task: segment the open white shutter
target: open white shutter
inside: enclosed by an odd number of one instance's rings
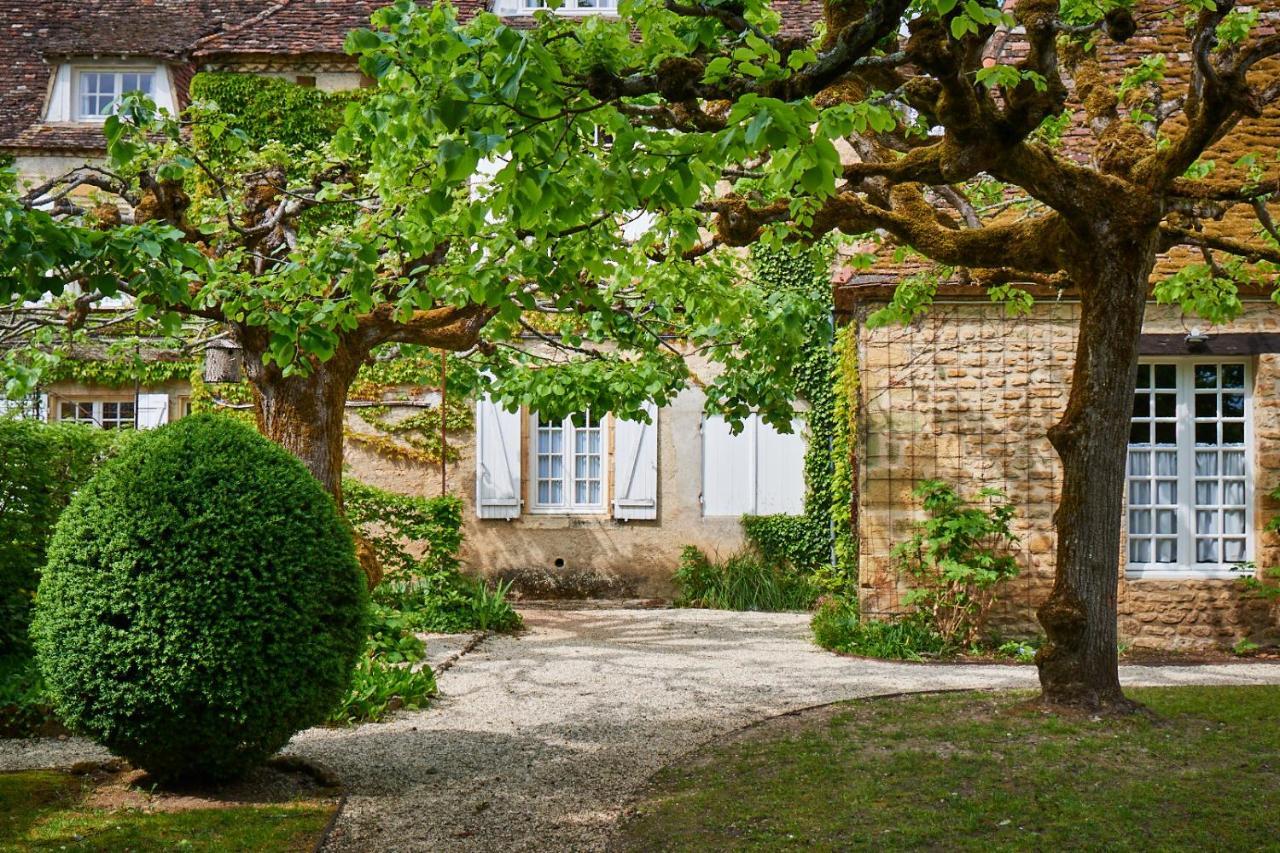
[[[803,419],[797,419],[792,422],[792,434],[783,434],[763,422],[757,423],[756,514],[764,515],[777,513],[799,515],[804,513],[804,459],[806,446]]]
[[[520,515],[521,439],[521,417],[519,412],[510,412],[496,405],[488,396],[478,399],[475,430],[477,445],[476,509],[478,517],[488,519],[514,519]]]
[[[137,397],[137,425],[139,429],[153,429],[168,423],[168,416],[169,398],[168,394],[157,394],[139,393]]]
[[[39,411],[34,414],[36,419],[46,421],[52,421],[53,418],[50,406],[50,396],[46,393],[39,394]]]
[[[614,517],[618,519],[657,519],[658,475],[657,439],[658,435],[658,408],[650,402],[644,407],[650,418],[650,423],[615,419],[615,442],[614,446],[615,482]]]
[[[703,419],[703,484],[702,499],[704,516],[737,516],[754,512],[756,455],[754,451],[756,422],[754,417],[748,418],[741,433],[733,435],[727,422],[721,416],[710,416]]]

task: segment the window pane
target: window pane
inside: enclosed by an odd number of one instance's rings
[[[1151,453],[1148,451],[1131,451],[1129,454],[1129,474],[1135,476],[1148,476],[1151,472]]]
[[[1156,459],[1156,475],[1176,476],[1178,472],[1177,459],[1177,451],[1158,451],[1155,453]]]
[[[589,502],[594,505],[597,505],[601,503],[601,483],[597,480],[590,482],[590,487]]]
[[[1227,422],[1222,424],[1222,443],[1225,445],[1242,445],[1244,442],[1244,426],[1243,422]]]
[[[1218,512],[1215,510],[1198,510],[1196,513],[1196,534],[1212,534],[1218,532]]]
[[[1177,543],[1176,539],[1157,539],[1155,544],[1156,546],[1156,562],[1161,563],[1172,563],[1177,561]]]
[[[1242,510],[1223,510],[1223,532],[1230,534],[1243,534],[1245,531],[1245,512]]]
[[[1222,366],[1222,387],[1227,388],[1244,388],[1244,364],[1227,364]]]
[[[1176,394],[1167,393],[1155,394],[1155,400],[1156,416],[1163,418],[1171,418],[1176,416],[1176,403],[1177,399]]]
[[[1159,480],[1156,484],[1156,503],[1162,505],[1172,505],[1177,503],[1177,482],[1173,480]]]
[[[1200,506],[1217,505],[1218,501],[1218,485],[1216,481],[1210,480],[1196,480],[1195,491],[1196,504]]]
[[[1143,393],[1135,394],[1134,400],[1133,417],[1138,418],[1150,417],[1150,395]]]
[[[1197,445],[1213,445],[1217,444],[1217,424],[1212,422],[1206,423],[1197,423],[1195,429],[1195,440]]]
[[[1211,418],[1216,417],[1218,413],[1217,406],[1217,394],[1202,394],[1195,394],[1195,416],[1198,418]]]
[[[1230,563],[1238,563],[1245,560],[1245,539],[1223,539],[1223,562]]]
[[[1130,554],[1129,559],[1131,563],[1139,563],[1143,564],[1151,562],[1151,542],[1147,539],[1132,539],[1130,542]]]
[[[540,480],[538,484],[538,502],[545,505],[551,503],[551,487],[550,483],[544,480]]]
[[[1223,504],[1237,506],[1245,504],[1245,484],[1243,480],[1225,480],[1223,483]]]
[[[1170,364],[1162,364],[1154,366],[1155,387],[1162,389],[1176,389],[1176,365]]]
[[[1129,533],[1134,535],[1151,533],[1151,510],[1131,510],[1129,516]]]
[[[1216,539],[1196,539],[1196,560],[1200,563],[1214,563],[1218,562],[1218,544]]]
[[[1169,509],[1156,511],[1156,532],[1162,534],[1174,534],[1177,532],[1176,521],[1176,511]]]
[[[1141,506],[1151,504],[1151,489],[1149,481],[1142,480],[1140,481],[1132,481],[1130,484],[1129,499],[1131,504]]]
[[[1144,445],[1151,443],[1151,427],[1149,423],[1140,423],[1132,423],[1129,443],[1136,445]]]
[[[1194,382],[1196,388],[1212,389],[1217,387],[1217,365],[1210,364],[1206,365],[1199,364],[1194,366]]]
[[[1136,382],[1136,388],[1149,388],[1151,379],[1151,366],[1148,364],[1140,364],[1138,367]]]
[[[1216,475],[1218,472],[1218,453],[1215,451],[1201,451],[1195,453],[1195,474],[1198,476],[1205,476]]]
[[[1172,445],[1176,444],[1176,422],[1160,422],[1155,425],[1155,443],[1158,445]]]
[[[1226,451],[1222,453],[1222,474],[1230,476],[1243,476],[1245,473],[1245,454],[1241,451]]]
[[[1244,414],[1244,395],[1228,393],[1222,395],[1222,416],[1228,418],[1243,418]]]

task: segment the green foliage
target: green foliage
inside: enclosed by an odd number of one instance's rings
[[[38,731],[39,727],[52,719],[52,710],[49,704],[44,683],[34,656],[27,652],[20,652],[0,657],[0,737],[26,737]]]
[[[258,149],[269,143],[280,143],[289,149],[311,151],[323,149],[342,125],[346,106],[361,96],[361,91],[329,93],[313,87],[299,86],[287,80],[246,73],[200,72],[193,77],[190,86],[191,99],[215,103],[226,120],[242,133],[230,133],[213,123],[197,124],[192,134],[197,148],[205,152],[216,162],[228,159],[247,149]]]
[[[47,543],[56,522],[75,490],[88,479],[99,461],[127,439],[127,434],[73,424],[55,424],[0,417],[0,657],[28,649],[27,628],[31,605],[44,561]]]
[[[343,482],[347,516],[378,554],[387,573],[374,592],[374,603],[397,612],[407,630],[454,633],[475,630],[511,631],[521,627],[521,619],[507,599],[509,585],[500,584],[492,590],[480,579],[467,577],[458,570],[457,552],[461,543],[462,501],[454,496],[427,498],[390,493],[350,479]]]
[[[799,516],[782,514],[760,516],[750,515],[743,516],[741,523],[747,540],[767,563],[788,566],[809,573],[830,563],[830,522],[807,513]]]
[[[819,593],[807,575],[790,567],[767,560],[754,551],[746,550],[719,562],[713,560],[695,546],[685,546],[674,578],[678,591],[676,606],[743,611],[807,611]]]
[[[947,645],[941,636],[917,614],[910,614],[893,620],[862,620],[854,602],[846,597],[834,596],[823,599],[814,613],[811,623],[815,641],[821,647],[841,653],[876,658],[917,661],[929,657],[937,657],[945,652]]]
[[[1009,527],[1016,511],[999,490],[986,488],[979,490],[974,504],[961,497],[951,485],[933,479],[919,482],[913,493],[920,499],[929,518],[917,525],[917,531],[910,539],[894,547],[891,553],[911,587],[906,600],[947,645],[953,648],[974,645],[994,599],[996,585],[1018,573],[1017,560],[1007,551],[1019,541]]]
[[[195,415],[137,437],[78,491],[58,523],[39,591],[32,633],[41,669],[60,719],[160,778],[233,779],[277,750],[298,730],[323,721],[347,689],[365,638],[367,595],[349,530],[330,498],[298,460],[247,427],[218,415]]]
[[[139,358],[131,355],[107,359],[83,359],[68,357],[61,358],[53,367],[45,371],[42,377],[43,383],[74,382],[112,388],[131,388],[138,384],[145,387],[161,385],[171,381],[186,380],[201,367],[201,361],[197,359],[165,360]]]

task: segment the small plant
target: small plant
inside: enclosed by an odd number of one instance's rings
[[[1019,573],[1017,562],[1007,551],[1019,541],[1009,528],[1016,511],[1000,491],[988,488],[978,491],[975,503],[964,500],[951,485],[935,480],[922,481],[914,491],[929,516],[910,539],[891,550],[899,569],[912,585],[906,599],[951,649],[975,645],[993,600],[998,583]]]
[[[1255,655],[1262,649],[1261,645],[1246,638],[1242,638],[1235,643],[1232,647],[1232,653],[1237,656],[1244,657],[1250,657]]]
[[[1021,663],[1033,663],[1039,646],[1039,642],[1024,640],[1011,640],[996,645],[995,654],[999,657],[1008,658]]]
[[[1259,569],[1255,562],[1250,561],[1233,566],[1231,570],[1242,574],[1237,580],[1247,594],[1271,601],[1280,600],[1280,569],[1276,568]],[[1268,530],[1276,531],[1277,519],[1273,519],[1267,526]]]
[[[819,646],[841,653],[888,659],[917,661],[942,654],[946,648],[944,641],[918,613],[909,614],[893,620],[862,620],[855,604],[846,597],[829,597],[820,602],[811,621],[815,641]]]
[[[806,574],[786,565],[778,565],[767,560],[754,550],[746,550],[733,555],[722,562],[716,562],[695,546],[685,546],[674,578],[678,591],[676,606],[743,611],[794,611],[810,609],[819,593]]]

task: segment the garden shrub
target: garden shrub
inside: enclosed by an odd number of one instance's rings
[[[0,417],[0,656],[29,654],[28,625],[31,604],[45,558],[47,543],[56,522],[74,492],[89,476],[98,462],[124,435],[78,424],[48,424],[38,421]]]
[[[921,500],[929,518],[917,525],[917,531],[909,540],[894,547],[891,553],[911,587],[905,599],[951,649],[975,645],[995,596],[996,585],[1018,573],[1017,561],[1008,551],[1019,542],[1009,526],[1016,512],[1000,490],[981,488],[973,501],[966,501],[951,485],[935,480],[925,480],[913,492]]]
[[[232,779],[281,748],[297,730],[324,721],[351,684],[353,669],[366,642],[367,594],[349,530],[330,497],[299,461],[248,427],[220,415],[196,415],[134,438],[119,456],[105,464],[76,495],[58,523],[39,590],[32,632],[40,667],[58,714],[69,727],[89,736],[161,779]]]
[[[428,498],[390,493],[350,479],[344,483],[347,516],[381,559],[386,575],[373,594],[375,603],[400,612],[407,627],[412,631],[454,633],[475,630],[511,631],[521,627],[521,619],[506,597],[511,585],[499,582],[492,590],[483,580],[461,574],[457,557],[462,538],[462,502],[455,496]]]
[[[676,606],[745,611],[793,611],[810,609],[819,593],[806,573],[766,559],[756,551],[748,549],[730,556],[722,562],[716,562],[695,546],[685,546],[674,579],[678,592]]]
[[[893,620],[861,620],[856,603],[845,597],[834,596],[822,599],[811,621],[815,642],[823,648],[847,654],[878,658],[919,661],[926,657],[935,657],[947,651],[945,640],[918,614],[908,614]]]

